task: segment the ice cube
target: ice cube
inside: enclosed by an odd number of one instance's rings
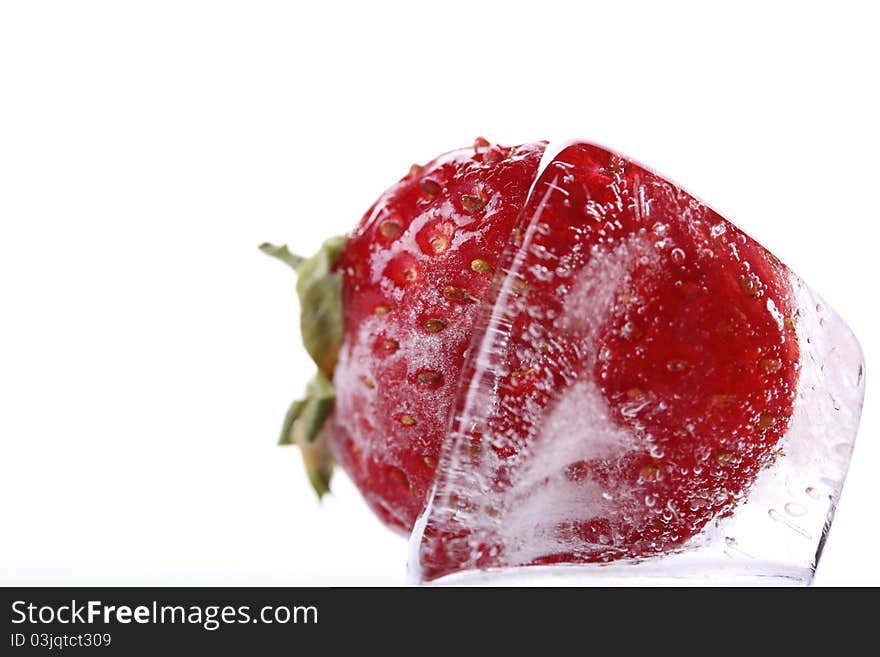
[[[470,351],[449,434],[440,459],[434,490],[413,534],[410,569],[417,581],[504,574],[517,577],[564,572],[569,582],[590,582],[609,577],[751,581],[756,577],[808,583],[812,576],[846,473],[863,399],[864,369],[860,347],[844,323],[783,264],[721,216],[677,186],[637,164],[595,145],[578,142],[549,147],[508,249],[494,295],[487,301]]]

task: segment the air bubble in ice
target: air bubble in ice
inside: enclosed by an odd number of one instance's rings
[[[726,226],[722,223],[720,223],[715,225],[710,228],[710,234],[712,238],[718,238],[726,232]]]
[[[535,278],[540,281],[545,282],[551,280],[553,276],[552,272],[546,267],[542,265],[537,265],[532,268],[532,272]]]

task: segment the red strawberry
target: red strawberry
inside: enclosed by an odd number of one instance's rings
[[[328,449],[357,485],[372,508],[390,525],[408,532],[423,507],[433,481],[441,446],[448,432],[448,416],[453,403],[480,300],[488,294],[497,264],[521,211],[538,168],[545,144],[529,144],[507,149],[478,138],[473,147],[450,152],[422,166],[415,165],[369,209],[347,241],[334,270],[342,278],[341,303],[344,332],[332,326],[339,316],[338,278],[313,275],[309,261],[292,260],[286,249],[266,245],[262,248],[300,268],[299,292],[303,298],[303,337],[324,376],[311,386],[327,400],[331,375],[336,396],[334,419],[323,437],[318,432],[330,409],[308,400],[293,405],[281,437],[306,446],[309,474],[320,495],[327,490],[329,475]],[[327,307],[331,321],[313,329],[316,308]],[[296,422],[300,432],[290,430],[305,408],[305,421]],[[313,281],[325,287],[319,293],[313,290]],[[316,336],[330,344],[313,345]],[[339,340],[343,344],[335,363]]]
[[[472,392],[452,429],[458,448],[449,452],[420,550],[423,572],[429,578],[463,568],[565,562],[590,562],[642,557],[670,551],[698,533],[709,521],[732,511],[773,455],[792,413],[799,359],[788,270],[764,249],[723,218],[662,178],[601,148],[580,143],[563,150],[540,176],[518,229],[522,237],[505,287],[495,301],[495,324],[506,328],[503,339],[483,338],[481,348],[492,362],[472,375],[490,394],[491,403]]]
[[[667,552],[697,534],[709,521],[731,511],[772,456],[791,414],[799,359],[788,269],[722,217],[658,176],[601,148],[581,143],[564,150],[535,181],[544,144],[505,149],[478,139],[473,149],[454,151],[412,171],[377,201],[345,244],[337,241],[305,263],[276,247],[263,247],[299,268],[305,341],[320,370],[305,401],[293,405],[283,433],[303,446],[310,475],[319,493],[327,490],[331,452],[386,523],[408,531],[425,505],[444,445],[446,450],[419,557],[429,578],[462,568],[565,561],[602,561]],[[517,254],[511,262],[501,262],[504,252]],[[491,318],[481,308],[496,305]]]

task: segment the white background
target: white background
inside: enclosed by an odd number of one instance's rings
[[[274,446],[282,414],[312,371],[298,344],[293,275],[255,249],[262,240],[290,241],[303,253],[353,226],[376,196],[416,163],[481,136],[503,143],[581,136],[617,148],[677,180],[768,246],[824,295],[860,336],[868,364],[869,391],[853,465],[817,584],[878,584],[878,411],[871,384],[880,335],[876,290],[878,275],[878,22],[865,3],[682,3],[445,2],[428,3],[112,2],[3,2],[0,12],[0,584],[397,584],[405,582],[406,541],[381,527],[343,476],[321,509],[309,490],[295,451]]]

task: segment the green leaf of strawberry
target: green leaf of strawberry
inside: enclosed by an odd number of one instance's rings
[[[291,253],[286,245],[278,246],[268,243],[260,245],[261,251],[286,263],[298,273],[297,291],[300,302],[302,339],[308,353],[320,370],[307,386],[305,398],[292,403],[283,423],[279,445],[297,444],[301,449],[308,477],[319,498],[328,492],[332,473],[333,460],[325,437],[325,425],[333,410],[336,392],[331,381],[342,341],[341,277],[334,267],[344,246],[345,238],[338,237],[327,240],[312,258],[304,258]]]

